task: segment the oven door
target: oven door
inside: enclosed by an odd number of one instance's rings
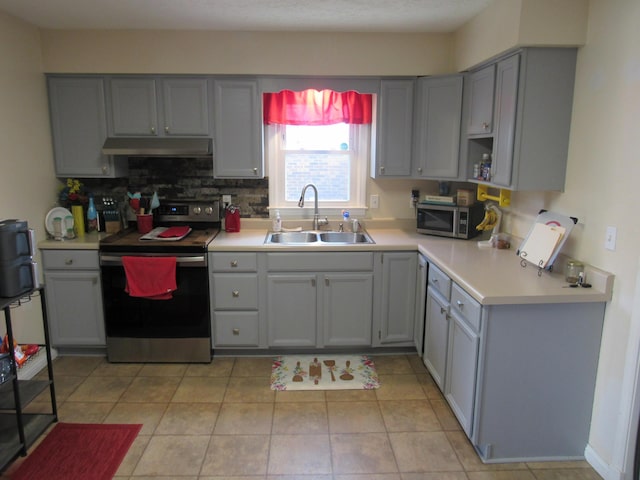
[[[100,259],[108,360],[114,362],[211,362],[211,345],[208,276],[206,254],[177,256],[176,280],[177,288],[170,299],[160,300],[132,297],[125,291],[126,279],[121,257],[128,254],[101,253]],[[127,255],[139,256],[139,253]]]

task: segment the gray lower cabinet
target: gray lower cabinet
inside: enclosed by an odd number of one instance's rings
[[[49,322],[51,345],[55,347],[106,347],[106,342],[98,254],[97,250],[42,250],[42,256],[44,271],[47,311]]]
[[[423,361],[435,382],[441,390],[444,390],[448,342],[449,320],[449,302],[432,287],[428,287],[427,293],[424,348]]]
[[[101,149],[107,136],[107,122],[105,88],[103,77],[73,76],[69,77],[49,76],[47,80],[56,177],[70,176],[86,178],[91,177],[116,177],[125,175],[127,171],[126,162],[102,154]]]
[[[246,178],[257,179],[264,177],[264,164],[262,146],[262,105],[258,87],[258,80],[251,78],[227,78],[213,80],[214,128],[214,178]]]
[[[444,383],[444,395],[459,421],[463,429],[469,437],[472,433],[472,424],[474,408],[474,398],[478,360],[481,305],[453,282],[452,286],[450,306],[450,316],[446,357],[446,379]]]
[[[605,302],[562,304],[482,305],[434,265],[430,263],[426,320],[424,361],[465,432],[483,461],[488,463],[522,461],[571,460],[583,458],[588,439],[605,306]],[[450,291],[448,303],[443,292]]]
[[[253,348],[265,346],[264,335],[261,319],[262,294],[264,290],[258,254],[251,252],[209,253],[212,343],[215,348]]]
[[[370,346],[373,302],[373,253],[365,252],[297,253],[267,253],[267,315],[269,347],[300,347],[315,348],[353,346]]]
[[[378,330],[373,342],[374,346],[414,346],[415,306],[417,255],[415,251],[401,252],[376,252],[376,266],[379,270],[376,278],[379,279],[377,286],[378,290],[374,297],[377,303],[374,331]]]
[[[416,350],[421,357],[424,349],[423,343],[424,339],[425,314],[426,304],[426,297],[428,277],[428,262],[425,256],[419,253],[418,258],[418,264],[416,281],[415,308],[414,339]]]

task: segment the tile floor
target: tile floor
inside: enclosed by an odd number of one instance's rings
[[[485,465],[478,458],[418,356],[412,355],[374,356],[382,387],[374,391],[276,392],[269,389],[271,358],[215,358],[210,365],[162,364],[111,364],[98,357],[61,357],[53,361],[60,421],[96,423],[142,423],[142,430],[117,472],[116,480],[164,478],[179,480],[259,480],[536,480],[594,480],[602,478],[585,462],[562,462]],[[46,392],[30,408],[46,411],[48,396]],[[6,479],[20,462],[20,457],[0,477]]]

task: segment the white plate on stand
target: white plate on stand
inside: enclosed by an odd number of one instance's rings
[[[67,216],[72,216],[71,212],[67,209],[62,207],[55,207],[50,210],[47,214],[45,218],[45,227],[47,232],[52,236],[54,236],[53,220],[55,217],[59,217],[63,219]]]

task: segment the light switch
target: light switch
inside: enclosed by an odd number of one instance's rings
[[[608,226],[606,229],[605,248],[608,250],[615,251],[616,245],[617,228],[613,226]]]

